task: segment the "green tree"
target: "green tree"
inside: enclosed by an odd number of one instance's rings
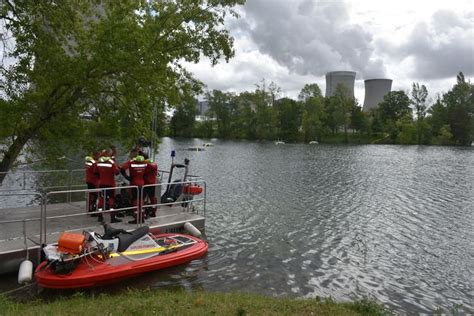
[[[301,104],[291,99],[287,98],[283,98],[276,101],[273,108],[276,114],[277,118],[278,133],[277,135],[278,139],[294,142],[298,140],[299,136],[299,127],[301,126],[302,114],[302,109]]]
[[[398,130],[396,138],[396,143],[401,144],[409,145],[410,144],[415,144],[417,141],[417,127],[414,123],[412,118],[408,116],[407,116],[400,118],[396,123],[396,125]]]
[[[317,83],[313,83],[311,84],[305,84],[305,85],[300,92],[298,96],[298,100],[303,102],[309,99],[310,98],[323,98],[322,93],[320,88]]]
[[[411,120],[411,111],[410,106],[411,102],[408,96],[402,91],[392,91],[385,95],[383,101],[379,105],[377,110],[377,114],[381,122],[385,133],[388,133],[392,143],[395,143],[399,132],[396,122],[408,116]]]
[[[207,119],[196,123],[194,132],[194,136],[200,137],[203,138],[210,138],[214,137],[214,126],[212,120]]]
[[[333,136],[334,135],[335,135],[338,129],[338,119],[337,115],[338,111],[338,103],[336,99],[332,96],[330,97],[326,97],[324,100],[325,105],[324,106],[325,112],[326,114],[323,119],[324,125],[329,129]]]
[[[236,15],[232,8],[236,5],[243,4],[245,0],[163,1],[107,0],[98,2],[82,1],[43,1],[5,0],[0,2],[0,19],[8,33],[14,40],[14,49],[5,53],[16,61],[9,66],[4,57],[0,71],[0,128],[1,150],[0,172],[8,171],[28,142],[37,141],[44,146],[59,143],[63,144],[63,148],[92,147],[99,130],[107,140],[118,139],[127,144],[150,129],[152,108],[157,105],[163,110],[164,104],[175,105],[180,103],[179,92],[190,87],[197,89],[198,84],[182,66],[182,62],[198,62],[202,56],[208,57],[213,65],[223,57],[227,60],[233,56],[233,41],[223,24],[228,13]],[[84,114],[90,116],[93,120],[80,120]],[[4,177],[0,174],[0,184]]]
[[[313,96],[302,98],[303,105],[302,126],[304,141],[307,142],[314,140],[321,142],[327,128],[324,124],[326,117],[324,106],[324,100],[322,96],[318,96],[318,93]]]
[[[441,127],[438,134],[435,139],[435,143],[439,145],[454,145],[455,143],[453,138],[453,134],[451,133],[451,129],[449,125],[447,124]]]
[[[271,98],[271,106],[274,106],[276,100],[279,96],[282,90],[281,89],[276,83],[272,81],[269,85],[268,88],[269,93]]]
[[[422,128],[425,126],[424,121],[425,116],[427,107],[426,104],[428,93],[426,86],[422,85],[421,86],[417,83],[413,83],[412,87],[411,96],[411,101],[414,106],[416,117],[417,142],[417,143],[422,145],[422,139],[426,138],[425,133],[427,130],[426,128]]]
[[[355,101],[351,108],[350,124],[350,128],[353,129],[353,132],[358,132],[362,131],[368,133],[369,131],[369,122],[368,115],[367,113],[362,111],[362,107],[356,102]]]
[[[239,112],[240,114],[237,118],[237,125],[241,128],[242,138],[249,139],[257,139],[257,119],[255,109],[256,101],[256,97],[255,93],[249,92],[243,92],[235,98],[235,102],[239,108]]]
[[[328,129],[325,123],[327,120],[327,115],[325,109],[325,101],[320,88],[316,83],[307,84],[303,87],[298,96],[298,100],[303,104],[302,125],[303,141],[308,142],[314,140],[321,142],[324,134],[326,134]]]
[[[209,114],[215,118],[217,125],[217,136],[223,138],[227,138],[230,136],[231,128],[231,113],[230,109],[231,105],[231,94],[223,92],[219,90],[214,90],[206,94],[206,98],[209,103]]]
[[[443,95],[443,103],[446,104],[448,120],[452,134],[456,144],[465,146],[470,145],[474,138],[474,86],[470,82],[466,82],[463,74],[459,73],[457,77],[457,82],[449,92]]]
[[[437,137],[439,134],[442,127],[448,124],[448,119],[447,110],[440,97],[438,97],[434,105],[429,108],[427,112],[428,113],[427,120],[430,127],[430,133],[432,137]]]
[[[193,136],[195,124],[195,118],[198,112],[197,109],[197,99],[189,95],[182,98],[183,102],[179,104],[175,107],[175,111],[173,115],[171,120],[170,125],[171,132],[173,136],[188,137]]]
[[[350,119],[352,108],[355,103],[354,97],[349,95],[349,91],[343,84],[337,84],[335,92],[333,98],[335,106],[334,118],[337,128],[342,126],[344,133],[344,142],[348,144],[348,128],[350,123]]]
[[[277,133],[276,128],[276,123],[275,121],[276,117],[273,112],[271,107],[272,103],[272,97],[267,88],[266,84],[265,79],[262,79],[260,83],[256,85],[255,96],[254,103],[255,101],[256,121],[256,138],[263,140],[271,140],[275,138]]]

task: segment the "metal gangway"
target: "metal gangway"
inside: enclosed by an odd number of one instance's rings
[[[182,230],[187,221],[200,230],[204,232],[205,224],[206,203],[207,189],[206,182],[195,176],[188,176],[188,180],[146,185],[142,187],[125,185],[104,189],[85,189],[83,184],[73,182],[75,175],[80,170],[50,170],[48,171],[23,171],[16,180],[20,179],[20,187],[7,189],[0,187],[0,273],[17,271],[19,264],[27,255],[35,263],[39,262],[41,255],[41,246],[50,243],[56,242],[61,232],[91,230],[102,232],[102,224],[95,215],[102,215],[105,223],[110,223],[110,214],[114,214],[123,221],[112,225],[115,227],[130,230],[143,225],[149,226],[151,232],[177,232]],[[139,197],[143,197],[145,189],[150,187],[154,188],[158,203],[139,203],[118,208],[100,210],[96,204],[95,212],[88,212],[87,204],[90,193],[106,196],[105,190],[114,190],[118,194],[131,194],[133,190]],[[67,182],[39,188],[32,186],[31,176],[38,175],[46,175],[60,173],[66,176]],[[162,192],[166,192],[172,186],[181,186],[182,191],[176,200],[164,201],[160,200]],[[202,187],[202,194],[194,196],[185,192],[184,188],[189,185]],[[156,217],[145,218],[146,210],[156,208]],[[167,171],[159,170],[160,180]],[[134,225],[127,222],[134,218],[138,219]],[[16,205],[10,201],[16,201],[23,206]],[[81,176],[85,172],[81,169]]]

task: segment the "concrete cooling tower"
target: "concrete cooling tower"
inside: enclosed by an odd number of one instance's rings
[[[369,79],[365,81],[365,95],[363,109],[364,111],[368,111],[377,107],[379,103],[383,101],[383,97],[391,91],[392,81],[391,79]]]
[[[336,71],[332,72],[328,72],[326,75],[326,97],[332,96],[335,94],[336,88],[338,84],[343,84],[349,91],[349,96],[354,98],[354,86],[356,74],[355,72],[347,71]]]

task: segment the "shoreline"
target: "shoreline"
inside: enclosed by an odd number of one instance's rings
[[[318,315],[384,315],[390,312],[374,301],[365,299],[349,302],[336,302],[329,298],[298,299],[294,298],[277,298],[245,293],[217,293],[201,290],[194,291],[176,290],[158,290],[146,289],[144,290],[129,290],[119,294],[100,294],[96,296],[79,292],[67,297],[60,296],[51,300],[40,299],[24,301],[16,301],[0,295],[0,309],[3,315],[61,315],[70,314],[93,315],[100,314],[115,315],[120,314],[124,315],[135,314],[183,315],[187,314],[198,315]]]
[[[344,142],[344,135],[340,134],[332,136],[327,136],[316,144],[311,144],[308,142],[300,140],[279,140],[286,144],[305,144],[317,147],[319,145],[383,145],[406,146],[415,146],[436,147],[459,148],[467,148],[474,147],[474,142],[470,145],[446,144],[439,144],[435,143],[427,144],[403,143],[381,142],[384,138],[361,135],[349,135],[348,142]],[[217,140],[221,141],[252,142],[258,142],[256,143],[267,142],[272,143],[277,140],[261,139],[230,138],[209,138],[197,136],[193,137],[169,136],[162,136],[159,138],[182,139]]]

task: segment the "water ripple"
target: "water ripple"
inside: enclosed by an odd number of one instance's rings
[[[324,146],[292,145],[276,146],[272,143],[226,142],[214,140],[216,145],[201,152],[178,152],[191,158],[191,173],[198,173],[208,182],[206,236],[209,243],[209,252],[207,256],[184,267],[178,267],[149,276],[147,280],[158,287],[181,286],[187,288],[199,287],[220,291],[244,291],[276,296],[305,297],[323,296],[343,300],[371,297],[400,313],[432,313],[439,308],[448,313],[461,304],[460,311],[474,313],[474,149],[413,146]],[[168,152],[172,149],[200,145],[204,140],[173,140],[165,137],[160,148],[159,163],[165,166],[169,164]]]

